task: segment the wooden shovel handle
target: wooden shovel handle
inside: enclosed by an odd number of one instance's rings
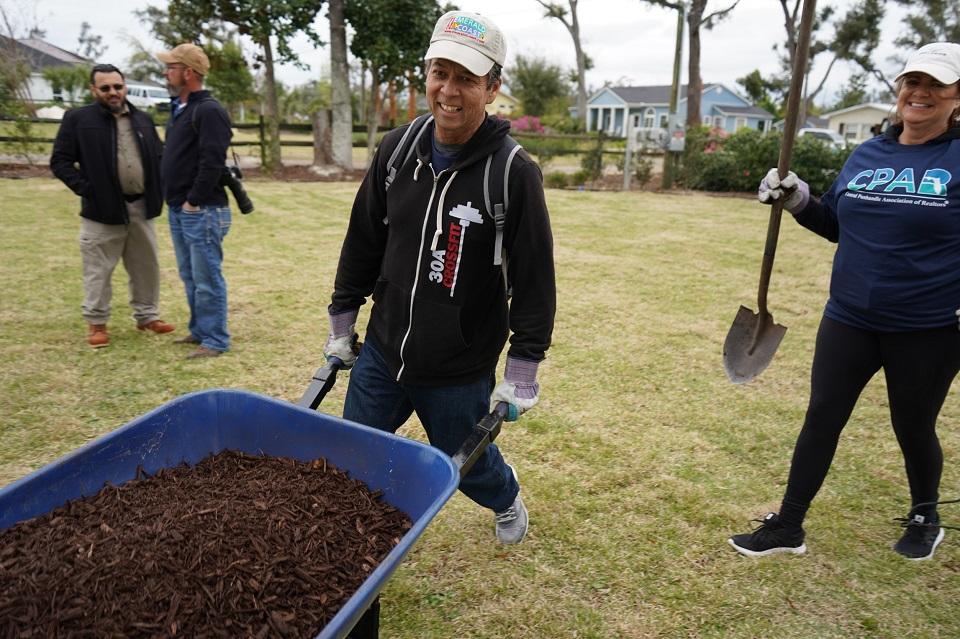
[[[781,180],[788,175],[798,120],[807,60],[809,53],[810,36],[816,9],[816,0],[805,0],[802,13],[788,99],[787,110],[778,164],[778,172]],[[783,205],[781,197],[772,203],[762,265],[758,296],[758,311],[761,317],[767,314],[767,295],[777,244]]]

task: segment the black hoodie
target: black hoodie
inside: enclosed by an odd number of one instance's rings
[[[509,205],[503,238],[513,296],[508,307],[502,268],[494,264],[495,224],[484,204],[484,160],[502,145],[510,128],[509,123],[488,116],[460,153],[454,165],[436,175],[430,165],[433,123],[420,139],[416,152],[399,170],[389,190],[385,189],[386,163],[407,127],[390,132],[384,139],[356,196],[340,257],[330,309],[331,314],[359,308],[372,293],[374,303],[366,337],[376,340],[396,380],[419,385],[458,385],[481,379],[493,371],[510,329],[510,356],[539,362],[550,344],[556,304],[552,237],[539,168],[523,150],[518,153],[511,166],[509,182]],[[503,183],[491,177],[491,191]]]

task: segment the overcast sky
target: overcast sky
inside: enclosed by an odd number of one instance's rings
[[[598,88],[606,82],[634,85],[667,84],[671,82],[677,14],[670,10],[652,7],[638,0],[581,0],[578,10],[584,49],[594,62],[594,67],[587,75],[588,88]],[[155,50],[161,47],[149,37],[149,29],[136,20],[131,12],[148,4],[165,5],[166,0],[0,0],[0,5],[21,22],[35,20],[47,33],[47,40],[63,48],[75,50],[82,21],[90,22],[93,32],[102,36],[109,47],[103,58],[122,67],[131,50],[125,37],[134,36]],[[702,76],[705,82],[723,83],[736,90],[735,80],[758,68],[765,76],[779,67],[771,46],[784,38],[783,16],[778,0],[741,0],[730,18],[711,31],[702,31]],[[515,54],[542,56],[568,69],[575,66],[572,39],[560,22],[543,18],[543,10],[535,0],[458,0],[461,9],[483,13],[495,21],[505,32],[508,44],[508,69]],[[277,76],[288,85],[296,85],[315,78],[329,68],[329,49],[314,49],[302,38],[294,46],[311,68],[307,72],[288,65],[280,68]],[[890,5],[882,30],[882,42],[876,60],[894,76],[899,69],[886,59],[898,52],[891,43],[902,30],[903,10]],[[832,71],[826,88],[830,97],[844,85],[852,69],[839,63]],[[817,83],[825,71],[828,61],[821,55],[810,76]],[[820,0],[818,6],[833,4],[842,10],[853,4],[853,0]],[[325,18],[317,20],[317,28],[326,41],[329,34]],[[727,6],[729,0],[709,0],[708,9]],[[687,50],[685,45],[681,80],[686,81]]]

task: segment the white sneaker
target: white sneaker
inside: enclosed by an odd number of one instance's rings
[[[528,513],[519,493],[512,505],[503,511],[495,512],[496,537],[501,544],[510,545],[520,543],[524,538],[528,528]]]

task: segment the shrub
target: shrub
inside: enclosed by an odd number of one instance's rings
[[[546,175],[545,180],[546,186],[549,188],[565,188],[568,183],[568,176],[566,173],[559,171],[555,171]]]
[[[581,169],[573,173],[570,177],[570,185],[584,185],[592,179],[588,171]]]
[[[771,167],[777,166],[782,136],[779,132],[765,134],[755,130],[744,129],[723,139],[703,128],[688,133],[679,180],[688,188],[715,191],[755,191],[762,178]],[[812,193],[819,194],[827,190],[851,152],[851,148],[838,149],[812,137],[805,137],[795,140],[790,168],[809,184]]]
[[[535,116],[524,115],[524,116],[510,122],[512,130],[519,132],[523,132],[544,133],[544,128],[541,123],[539,118]]]
[[[586,174],[588,180],[596,180],[602,175],[603,165],[603,149],[605,138],[604,132],[599,133],[596,144],[585,153],[581,160],[581,168]]]

